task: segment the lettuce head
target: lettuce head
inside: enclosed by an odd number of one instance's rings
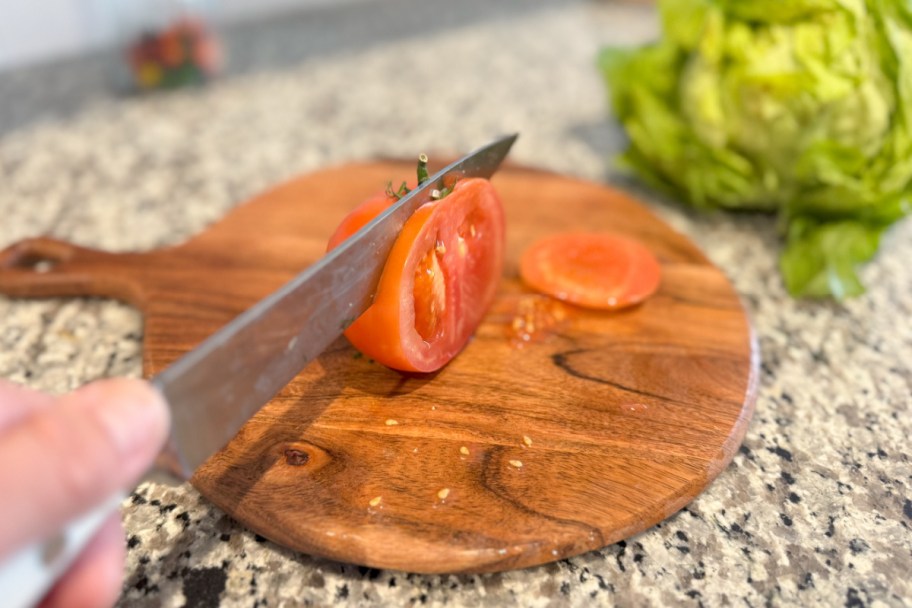
[[[663,34],[658,42],[639,49],[603,49],[599,59],[616,115],[631,141],[621,161],[648,182],[698,207],[777,212],[782,221],[785,244],[779,262],[785,285],[795,296],[831,296],[840,299],[864,292],[855,270],[876,253],[881,232],[908,212],[912,198],[912,3],[908,0],[660,0]]]

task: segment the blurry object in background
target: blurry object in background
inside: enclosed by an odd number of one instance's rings
[[[145,33],[128,48],[127,57],[136,87],[140,89],[173,88],[190,84],[200,84],[216,74],[221,66],[221,49],[218,41],[210,28],[202,21],[196,18],[182,18],[162,31]]]
[[[125,59],[129,68],[133,87],[139,90],[170,89],[188,85],[202,84],[217,74],[222,67],[223,56],[221,43],[216,32],[211,5],[207,3],[189,2],[146,1],[139,10],[136,2],[122,2],[123,14],[128,16],[126,27]]]
[[[661,0],[660,5],[664,35],[658,43],[637,50],[604,49],[599,62],[609,86],[614,111],[631,140],[622,162],[644,179],[698,207],[774,211],[780,214],[787,243],[779,261],[786,287],[795,296],[847,298],[865,291],[855,270],[876,253],[883,230],[909,212],[912,195],[912,4],[898,1],[859,0]]]

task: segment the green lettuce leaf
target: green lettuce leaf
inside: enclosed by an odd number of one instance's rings
[[[786,245],[780,257],[780,267],[786,287],[792,295],[802,297],[815,297],[832,296],[839,300],[864,293],[863,285],[857,275],[857,267],[876,253],[883,228],[856,221],[848,221],[821,223],[809,219],[793,220],[789,225]]]
[[[856,273],[857,266],[875,256],[882,231],[909,212],[912,189],[912,3],[893,0],[660,0],[664,36],[657,42],[638,49],[604,49],[598,58],[615,114],[631,141],[620,163],[650,183],[697,207],[778,212],[785,242],[780,262],[785,284],[793,295],[848,297],[864,291]]]

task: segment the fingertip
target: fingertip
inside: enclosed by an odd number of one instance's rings
[[[166,440],[170,427],[170,411],[162,395],[149,383],[143,380],[126,378],[111,378],[91,383],[74,392],[72,397],[90,403],[107,405],[101,409],[106,415],[106,421],[112,435],[125,452],[132,451],[139,445],[146,444],[156,454]]]

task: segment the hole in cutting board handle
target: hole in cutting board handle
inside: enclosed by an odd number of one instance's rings
[[[13,260],[12,267],[27,270],[31,270],[37,273],[46,273],[53,269],[60,261],[36,254],[30,253]]]
[[[6,252],[6,256],[0,257],[0,267],[21,270],[28,270],[38,273],[46,273],[52,270],[59,264],[72,258],[75,250],[69,245],[62,242],[42,238],[23,241],[13,246]]]

